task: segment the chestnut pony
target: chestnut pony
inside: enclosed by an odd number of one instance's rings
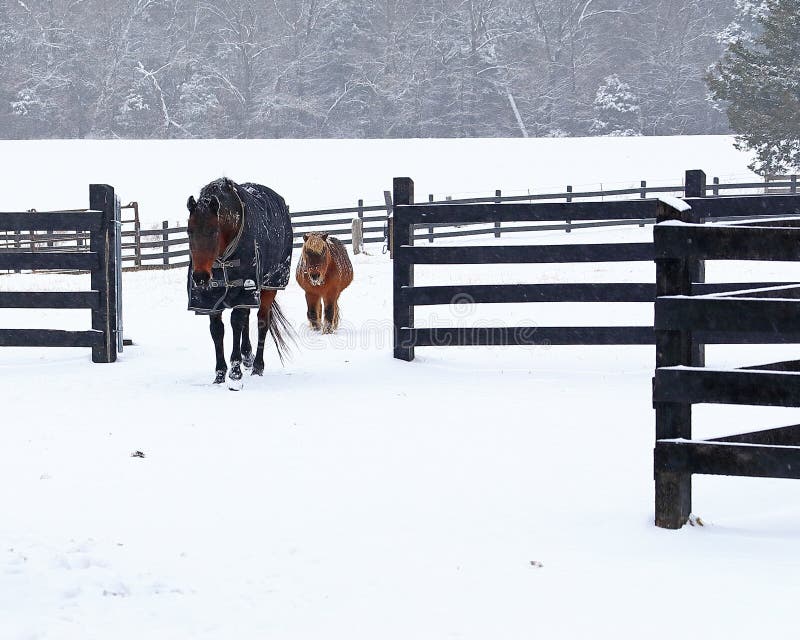
[[[352,281],[354,275],[353,268],[345,247],[342,242],[326,233],[315,233],[304,233],[304,243],[296,271],[296,280],[305,292],[307,307],[307,316],[313,330],[320,330],[324,333],[332,333],[339,327],[339,309],[338,300],[341,293]],[[324,322],[323,318],[323,301],[324,303]]]
[[[224,327],[222,320],[222,309],[231,308],[231,325],[233,333],[230,379],[239,382],[242,377],[241,365],[252,369],[253,375],[264,375],[264,347],[267,331],[271,334],[282,362],[288,350],[286,336],[291,337],[291,328],[275,300],[277,291],[286,287],[289,279],[292,243],[291,221],[283,198],[267,187],[252,183],[237,184],[226,177],[204,186],[197,201],[191,195],[186,203],[189,211],[188,230],[191,261],[189,268],[189,308],[200,314],[208,314],[216,358],[214,383],[223,383],[228,368],[223,351]],[[258,344],[254,355],[249,336],[250,308],[258,308]]]

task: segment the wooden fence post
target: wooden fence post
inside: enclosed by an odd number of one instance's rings
[[[21,248],[21,231],[17,229],[14,232],[14,240],[13,244],[15,249],[18,250]],[[18,274],[21,273],[21,269],[15,269],[14,272]]]
[[[363,206],[363,199],[359,199],[357,206],[357,219],[353,219],[351,223],[351,235],[353,251],[354,255],[362,253],[364,251],[363,228],[363,219],[364,215]]]
[[[647,184],[645,180],[640,180],[640,199],[646,199],[647,195]],[[638,226],[642,228],[646,225],[642,221]]]
[[[429,225],[428,228],[428,242],[433,244],[434,240],[434,231],[435,229],[433,225]],[[434,200],[434,194],[429,194],[428,199],[431,204]]]
[[[678,529],[686,523],[691,512],[691,473],[655,472],[655,524],[660,527]],[[653,404],[656,414],[656,440],[678,438],[691,439],[692,427],[692,406],[688,403],[658,402]],[[656,296],[691,295],[692,281],[690,263],[684,258],[665,259],[656,257]],[[690,331],[675,331],[655,330],[656,350],[656,367],[692,365],[692,337]],[[679,212],[663,202],[658,202],[656,221],[675,220],[691,221],[689,212]],[[658,228],[655,232],[656,252],[658,257]]]
[[[794,174],[790,176],[791,185],[790,183],[790,193],[792,194],[796,194],[797,192],[797,176],[798,175]]]
[[[363,249],[363,232],[362,219],[358,218],[353,218],[351,222],[351,227],[352,249],[354,255],[357,255],[361,253]]]
[[[141,232],[141,228],[138,211],[135,212],[134,227],[134,242],[135,246],[134,251],[135,251],[134,262],[136,268],[140,268],[142,264]]]
[[[90,235],[90,251],[97,254],[99,266],[91,271],[91,287],[99,293],[99,309],[92,309],[92,329],[103,332],[103,341],[101,345],[92,347],[92,360],[96,363],[105,363],[114,362],[117,356],[116,341],[116,279],[113,271],[115,267],[114,248],[116,229],[115,216],[116,204],[114,190],[110,185],[94,185],[90,186],[90,209],[102,212],[100,229],[93,229]]]
[[[392,196],[392,192],[384,189],[384,198],[386,210],[386,214],[385,231],[386,229],[385,239],[386,245],[383,250],[384,252],[389,251],[390,259],[392,256],[392,232],[391,217],[393,209]]]
[[[685,173],[685,197],[706,197],[706,175],[704,171],[700,170],[687,170]]]
[[[685,176],[685,197],[706,197],[706,174],[701,170],[687,170]],[[690,262],[690,276],[693,282],[700,283],[705,283],[705,261],[701,259],[695,259]],[[695,366],[704,366],[705,362],[705,345],[698,341],[693,343],[692,364]],[[705,223],[705,219],[692,211],[688,211],[689,216],[687,221],[699,224]]]
[[[112,342],[115,342],[117,354],[123,351],[124,345],[123,332],[122,293],[122,269],[123,265],[122,250],[122,225],[121,204],[119,199],[115,194],[112,220],[109,229],[110,255],[109,262],[110,266],[111,292],[110,298]]]
[[[414,263],[405,263],[395,257],[393,264],[393,301],[394,357],[408,362],[414,359],[413,337],[412,332],[404,333],[403,329],[414,329],[414,306],[409,303],[403,291],[403,287],[414,287]],[[393,200],[395,208],[392,229],[392,244],[396,252],[402,245],[414,246],[414,224],[397,224],[397,212],[396,207],[400,205],[409,205],[414,203],[414,184],[412,179],[405,177],[393,179]]]
[[[712,194],[715,198],[719,196],[719,186],[720,182],[719,177],[714,177],[713,179]]]
[[[498,220],[494,224],[495,229],[494,236],[496,238],[501,238],[501,224]],[[501,190],[499,189],[495,191],[495,204],[501,204],[502,200],[501,199]]]
[[[566,203],[572,203],[572,198],[571,194],[573,191],[572,185],[567,185],[566,190],[567,193],[566,198]],[[571,233],[571,221],[568,217],[565,222],[566,224],[566,230],[565,228],[566,233]]]
[[[169,247],[168,243],[169,239],[169,223],[165,219],[162,223],[162,235],[163,247],[162,251],[163,255],[163,265],[165,269],[169,269]]]

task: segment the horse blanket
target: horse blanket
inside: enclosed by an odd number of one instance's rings
[[[188,282],[189,309],[199,314],[220,313],[223,309],[241,307],[258,308],[260,304],[260,291],[264,289],[278,290],[286,287],[289,281],[293,235],[288,209],[282,197],[267,187],[253,183],[233,184],[236,196],[241,203],[242,215],[239,233],[215,262],[212,268],[211,279],[206,287],[197,287],[192,280],[192,264],[189,265]],[[200,195],[219,195],[214,191],[221,189],[217,183],[212,183],[202,190]],[[225,203],[224,194],[220,193],[220,200]]]

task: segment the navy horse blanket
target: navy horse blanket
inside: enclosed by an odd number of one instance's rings
[[[218,313],[224,309],[241,307],[256,308],[260,307],[260,292],[265,289],[276,290],[285,289],[289,281],[293,235],[289,212],[283,198],[268,187],[253,183],[237,184],[225,178],[211,183],[201,190],[201,197],[216,196],[224,206],[241,207],[240,231],[221,255],[214,262],[209,283],[204,287],[196,287],[191,276],[193,268],[190,262],[188,276],[188,309],[200,314]]]

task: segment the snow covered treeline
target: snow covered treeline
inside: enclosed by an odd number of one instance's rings
[[[735,18],[736,9],[729,0],[251,0],[228,0],[212,3],[195,0],[0,0],[0,138],[118,137],[147,138],[349,137],[474,137],[726,133],[726,116],[709,102],[703,75],[722,53],[721,36]]]

